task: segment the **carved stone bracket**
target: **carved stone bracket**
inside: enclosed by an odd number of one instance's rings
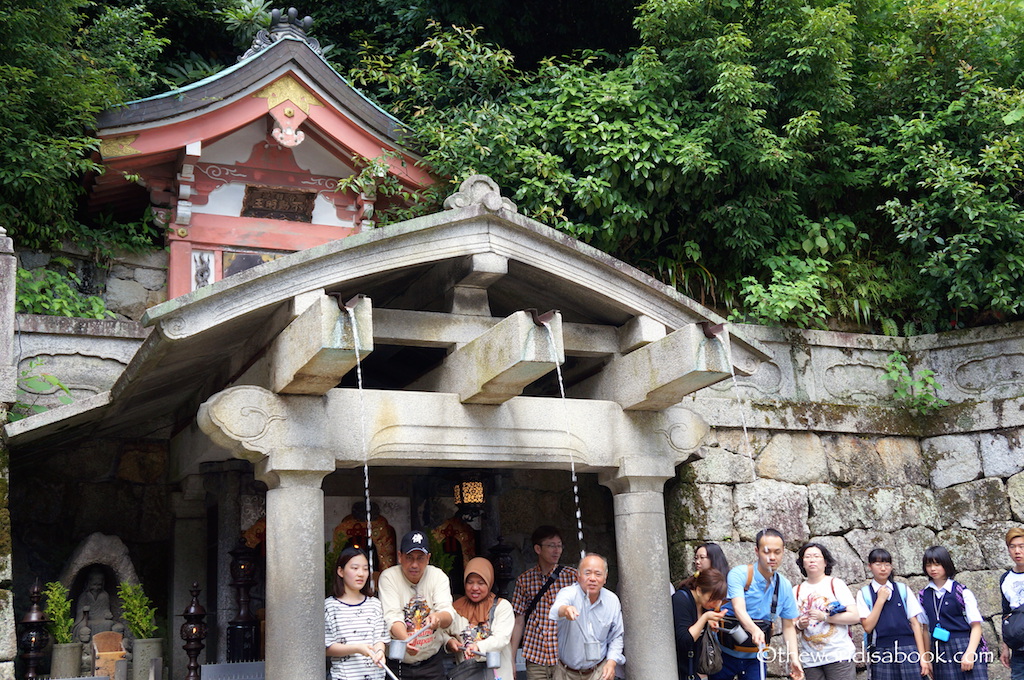
[[[489,177],[485,175],[473,175],[461,183],[460,189],[445,200],[443,206],[446,210],[467,207],[473,205],[480,205],[493,213],[503,209],[512,212],[518,212],[517,206],[509,199],[501,196],[498,185]]]

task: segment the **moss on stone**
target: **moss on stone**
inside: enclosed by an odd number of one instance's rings
[[[708,511],[697,489],[693,465],[684,464],[677,467],[676,476],[668,485],[665,493],[670,572],[674,583],[689,571],[689,566],[686,562],[686,554],[695,541],[685,538],[687,527],[700,527],[706,525]]]

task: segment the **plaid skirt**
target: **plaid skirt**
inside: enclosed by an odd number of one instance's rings
[[[870,680],[921,680],[920,655],[915,642],[898,641],[894,644],[877,648],[872,654],[870,660]]]
[[[933,661],[933,680],[988,680],[987,660],[981,654],[981,644],[976,652],[977,658],[971,671],[965,673],[961,670],[960,660],[969,643],[969,635],[952,636],[947,642],[933,641],[932,650],[934,654]]]

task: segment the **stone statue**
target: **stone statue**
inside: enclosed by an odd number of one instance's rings
[[[72,633],[83,642],[89,641],[96,633],[111,631],[124,633],[124,625],[114,617],[110,594],[105,590],[105,577],[103,571],[100,567],[94,567],[88,572],[86,589],[79,596],[76,609],[76,622]]]

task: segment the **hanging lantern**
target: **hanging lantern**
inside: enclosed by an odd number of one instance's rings
[[[461,510],[478,510],[483,508],[485,502],[484,487],[483,481],[463,481],[455,485],[454,490],[454,502]]]

